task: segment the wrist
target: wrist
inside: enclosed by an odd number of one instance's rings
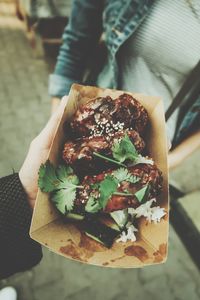
[[[27,176],[27,172],[24,170],[24,166],[22,166],[18,174],[19,176],[20,181],[23,187],[26,194],[28,203],[31,208],[33,209],[34,207],[37,191],[38,190],[33,190],[33,188],[30,188],[31,180],[32,179]]]

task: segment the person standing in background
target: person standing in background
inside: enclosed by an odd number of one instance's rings
[[[64,31],[62,45],[57,60],[54,73],[50,75],[49,84],[49,93],[52,98],[53,107],[57,105],[61,97],[69,92],[72,83],[84,83],[99,86],[105,88],[114,88],[162,97],[166,111],[187,77],[196,65],[200,59],[200,0],[194,0],[148,0],[129,0],[125,1],[117,0],[94,1],[90,0],[73,0],[72,10],[69,22]],[[200,93],[180,122],[179,130],[175,133],[179,108],[175,111],[167,123],[168,137],[179,146],[169,153],[169,167],[172,168],[178,164],[200,145],[200,99]],[[90,76],[89,80],[85,80],[89,62],[96,57],[94,64],[98,65],[99,58],[95,54],[100,43],[105,45],[104,50],[105,55],[104,60]]]

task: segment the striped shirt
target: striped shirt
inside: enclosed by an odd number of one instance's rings
[[[149,13],[137,30],[125,43],[120,50],[118,56],[118,61],[121,77],[119,78],[120,82],[120,88],[124,90],[138,92],[150,95],[160,96],[163,99],[165,111],[168,108],[177,92],[178,92],[187,76],[197,63],[200,58],[200,0],[156,0]],[[173,139],[177,119],[178,111],[176,111],[169,120],[167,126],[169,138]]]

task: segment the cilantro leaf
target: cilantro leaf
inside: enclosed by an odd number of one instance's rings
[[[59,187],[59,189],[63,188],[64,189],[69,188],[69,189],[73,187],[74,188],[79,187],[77,186],[79,182],[79,181],[78,177],[74,174],[69,175],[67,178],[62,178],[62,182],[60,182]]]
[[[105,208],[109,199],[112,195],[121,195],[128,196],[132,195],[133,196],[134,194],[127,193],[117,192],[118,184],[123,181],[127,181],[132,183],[136,183],[140,179],[128,172],[128,170],[124,168],[118,168],[120,169],[113,171],[112,175],[108,175],[99,183],[93,184],[92,187],[94,189],[98,189],[100,193],[100,197],[97,199],[94,198],[91,192],[90,197],[86,205],[85,210],[88,212],[94,213],[98,211],[103,208]]]
[[[65,165],[61,165],[56,169],[56,173],[58,177],[62,182],[63,180],[63,179],[68,177],[69,175],[73,174],[73,169],[69,166],[66,167]]]
[[[68,211],[72,210],[73,208],[74,201],[76,197],[76,189],[82,187],[78,186],[79,180],[77,176],[73,173],[73,169],[68,166],[62,165],[56,168],[51,163],[49,160],[44,164],[40,166],[38,184],[40,188],[43,192],[51,192],[51,200],[55,205],[60,212],[64,214]]]
[[[127,166],[123,164],[116,160],[110,158],[106,156],[96,152],[93,152],[93,155],[97,157],[113,163],[121,166],[125,166],[125,167]]]
[[[135,176],[130,173],[129,173],[128,169],[122,168],[120,168],[118,169],[113,172],[113,176],[117,179],[119,183],[123,181],[132,182],[130,183],[135,183],[139,181],[141,179]]]
[[[88,212],[93,213],[97,212],[103,208],[105,208],[110,197],[116,192],[118,185],[118,181],[113,176],[109,175],[108,175],[99,183],[93,184],[92,187],[93,188],[98,190],[100,194],[99,198],[96,199],[91,193],[89,198],[85,207],[85,210]]]
[[[142,202],[146,202],[148,198],[149,193],[149,189],[150,189],[149,185],[147,185],[145,186],[139,190],[134,194],[137,199],[140,203]]]
[[[134,145],[131,141],[127,134],[119,141],[117,141],[113,144],[112,149],[112,153],[114,158],[121,163],[127,160],[135,161],[139,155]]]
[[[91,194],[90,196],[85,207],[85,210],[90,213],[94,213],[98,212],[101,208],[101,207],[97,199],[95,199]]]
[[[70,189],[62,189],[57,191],[52,195],[51,199],[52,201],[55,205],[58,210],[63,214],[67,213],[65,212],[67,211],[71,211],[73,208],[74,202],[76,195],[76,189],[72,188]]]
[[[58,188],[60,181],[57,177],[54,166],[50,163],[49,159],[46,163],[41,165],[39,171],[38,185],[40,189],[44,192],[51,192]]]
[[[100,182],[99,187],[100,195],[99,202],[102,208],[105,208],[109,199],[113,193],[117,190],[118,183],[116,179],[114,179],[111,175],[107,175],[104,179],[104,180]]]

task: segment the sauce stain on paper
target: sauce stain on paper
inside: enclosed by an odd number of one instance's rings
[[[124,255],[119,257],[118,257],[114,259],[111,259],[111,263],[112,261],[113,263],[117,261],[118,260],[120,260],[124,258],[125,257],[127,256]]]
[[[157,262],[158,263],[163,261],[166,256],[167,250],[167,244],[165,243],[161,244],[160,243],[159,249],[155,252],[153,253],[154,257],[154,262]]]
[[[93,240],[92,240],[83,233],[81,235],[80,241],[78,245],[74,243],[70,238],[68,241],[69,243],[65,246],[59,248],[60,252],[74,259],[84,262],[88,262],[88,259],[92,257],[95,253],[96,252],[101,252],[106,250],[106,248],[104,246]]]
[[[80,242],[79,243],[79,247],[80,247],[84,249],[86,250],[84,251],[95,252],[102,252],[108,249],[101,244],[96,241],[93,240],[86,235],[87,234],[82,233],[81,236]]]
[[[140,246],[136,246],[133,245],[129,246],[124,249],[124,253],[128,256],[133,256],[137,257],[140,261],[144,262],[145,261],[149,258],[148,255],[147,251],[142,247]]]
[[[71,258],[81,261],[85,262],[84,261],[86,260],[82,259],[82,257],[83,253],[81,252],[79,248],[78,248],[73,244],[68,244],[68,245],[61,247],[60,248],[60,252],[66,255],[71,257]]]

